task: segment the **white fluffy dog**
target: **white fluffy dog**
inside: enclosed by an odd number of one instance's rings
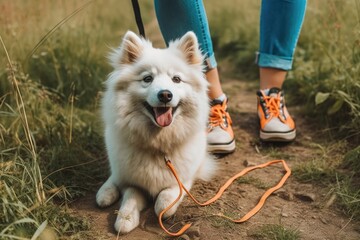
[[[102,104],[102,113],[105,126],[105,140],[111,171],[111,175],[98,191],[96,198],[97,204],[101,207],[109,206],[119,198],[119,192],[122,192],[122,203],[115,224],[115,229],[122,233],[129,232],[138,226],[140,213],[146,206],[148,196],[155,199],[155,211],[157,215],[179,195],[178,185],[174,177],[167,167],[164,160],[165,155],[171,160],[177,171],[181,180],[186,188],[190,189],[196,178],[209,179],[215,168],[214,159],[207,153],[206,126],[209,110],[207,91],[208,84],[202,72],[202,57],[195,33],[189,32],[180,39],[170,43],[168,48],[164,49],[153,48],[152,44],[129,31],[124,37],[122,44],[110,56],[111,63],[114,69],[107,80],[105,93]],[[167,212],[164,217],[172,216],[178,207],[179,202]]]

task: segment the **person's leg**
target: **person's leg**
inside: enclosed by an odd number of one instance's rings
[[[209,95],[210,99],[214,99],[222,95],[223,93],[221,86],[217,69],[217,64],[213,50],[207,18],[203,3],[201,0],[155,0],[155,8],[158,21],[162,34],[167,44],[172,40],[179,38],[188,31],[193,31],[197,36],[201,50],[205,56],[206,70],[206,77],[210,84],[209,89]]]
[[[257,58],[257,62],[260,68],[260,91],[258,92],[259,100],[259,105],[258,109],[261,125],[260,134],[260,138],[264,140],[271,140],[290,141],[294,139],[296,135],[294,122],[287,111],[281,89],[287,73],[292,67],[293,56],[304,18],[306,7],[306,0],[263,0],[261,8],[260,31],[260,49]]]
[[[287,73],[287,71],[281,69],[275,68],[260,67],[259,69],[260,75],[260,89],[269,89],[273,87],[277,87],[277,88],[281,89],[286,77]]]
[[[161,32],[166,42],[180,38],[184,34],[188,31],[193,31],[197,36],[201,50],[205,56],[206,76],[209,83],[209,99],[216,100],[211,111],[209,121],[210,130],[208,136],[209,150],[213,152],[231,152],[235,150],[235,145],[233,132],[231,126],[231,119],[227,112],[226,97],[222,89],[217,68],[217,64],[214,53],[206,13],[202,0],[155,0],[155,9]]]
[[[263,0],[261,8],[260,31],[260,48],[258,58],[258,64],[260,68],[260,88],[264,89],[273,86],[281,87],[286,75],[286,71],[290,70],[292,67],[293,56],[301,29],[306,9],[306,0]]]

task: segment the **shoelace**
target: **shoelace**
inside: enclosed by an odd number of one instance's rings
[[[227,126],[225,126],[224,121],[224,116],[226,119],[227,123],[231,125],[232,123],[232,121],[229,114],[225,109],[225,103],[221,104],[218,104],[211,107],[210,111],[209,124],[209,128],[210,130],[217,126],[221,126],[224,130]]]
[[[265,114],[267,119],[271,114],[274,117],[278,118],[281,121],[285,123],[286,121],[286,117],[283,111],[283,107],[284,105],[282,97],[280,93],[279,93],[275,96],[267,96],[263,94],[262,98],[263,98],[265,104],[263,104],[265,108]]]
[[[264,96],[264,100],[266,105],[266,108],[268,112],[267,114],[271,114],[270,113],[275,117],[279,117],[280,115],[280,104],[281,100],[280,96],[275,97],[273,96]]]

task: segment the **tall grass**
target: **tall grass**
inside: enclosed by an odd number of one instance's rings
[[[76,218],[66,206],[69,201],[81,195],[98,184],[107,171],[102,167],[105,159],[101,134],[101,125],[97,116],[98,100],[102,87],[102,82],[108,72],[105,56],[109,45],[114,46],[119,43],[123,33],[132,23],[132,17],[126,9],[130,9],[130,3],[119,4],[118,1],[108,1],[108,8],[98,12],[102,3],[94,1],[82,1],[56,2],[44,0],[37,4],[19,0],[0,2],[0,7],[3,13],[0,17],[1,29],[0,35],[4,43],[0,50],[2,57],[8,52],[8,58],[1,58],[0,83],[0,239],[36,239],[40,234],[45,239],[56,239],[56,235],[65,238],[69,237],[83,239],[85,235],[77,235],[88,227],[86,220]],[[75,15],[76,9],[82,9]]]
[[[295,71],[291,72],[289,79],[289,88],[294,96],[294,102],[306,105],[306,114],[311,116],[321,124],[326,123],[330,134],[347,139],[358,144],[360,140],[360,28],[360,0],[347,1],[325,1],[313,1],[309,6],[303,32],[300,40],[295,62]],[[320,5],[323,10],[319,11]]]
[[[102,87],[102,83],[110,69],[106,61],[106,54],[109,50],[109,46],[115,46],[120,43],[121,37],[126,30],[135,26],[132,15],[130,1],[124,1],[120,3],[116,1],[109,1],[105,6],[99,1],[74,1],[58,2],[43,0],[41,4],[34,4],[27,1],[19,0],[1,3],[5,13],[0,16],[0,20],[4,25],[2,34],[11,55],[16,57],[26,73],[30,75],[33,80],[56,91],[65,102],[72,92],[72,85],[76,85],[76,98],[78,107],[94,103],[97,94]],[[83,9],[53,31],[54,27],[79,8]],[[3,95],[8,87],[7,81],[2,80],[0,84],[0,94]],[[43,41],[43,37],[49,32],[53,33]],[[35,47],[41,40],[42,44],[34,51]],[[6,73],[2,70],[0,77]],[[5,65],[2,58],[0,64]]]
[[[336,194],[340,208],[353,219],[359,219],[360,203],[359,179],[360,169],[358,164],[359,160],[358,152],[360,140],[360,1],[356,0],[348,1],[325,1],[314,1],[310,2],[303,31],[296,56],[295,63],[295,69],[289,76],[288,86],[292,97],[292,102],[304,106],[304,114],[313,121],[315,126],[321,126],[322,134],[336,140],[341,139],[346,141],[349,153],[334,165],[334,156],[330,155],[325,158],[326,164],[321,169],[321,180],[327,182],[331,187],[330,191]],[[319,174],[319,165],[322,161],[315,159],[311,168],[300,170],[300,176],[308,175],[307,181],[314,177],[313,171]]]
[[[57,95],[48,91],[42,86],[33,82],[21,71],[19,66],[12,64],[9,70],[9,79],[14,87],[12,91],[2,97],[0,107],[0,115],[1,119],[0,128],[1,143],[0,158],[0,203],[0,239],[16,239],[16,237],[30,237],[41,233],[45,227],[38,231],[44,222],[50,226],[56,226],[55,231],[61,235],[74,233],[86,229],[87,225],[83,220],[74,218],[66,208],[60,208],[54,201],[65,204],[88,188],[95,184],[104,173],[99,172],[102,157],[102,145],[99,133],[95,132],[96,124],[93,115],[84,110],[77,109],[72,116],[67,108],[62,106]],[[72,131],[74,138],[71,144],[69,138]]]

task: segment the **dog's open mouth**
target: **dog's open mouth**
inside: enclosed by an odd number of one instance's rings
[[[146,101],[144,104],[146,108],[152,115],[154,119],[159,126],[164,127],[168,126],[172,123],[173,119],[173,115],[177,107],[165,107],[167,106],[161,107],[154,107],[150,106]]]

